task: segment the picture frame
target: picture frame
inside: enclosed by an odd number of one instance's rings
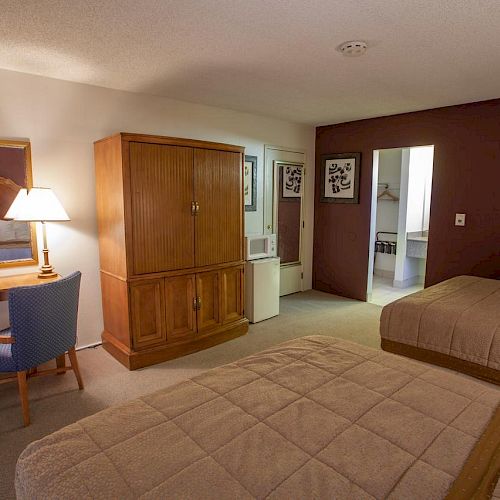
[[[304,165],[290,162],[276,162],[279,169],[279,201],[294,202],[300,202],[302,195],[304,179]]]
[[[359,204],[359,184],[361,165],[361,153],[336,153],[321,155],[320,178],[320,202],[327,203],[338,203]]]
[[[244,198],[245,212],[257,211],[257,156],[245,155],[244,162]]]

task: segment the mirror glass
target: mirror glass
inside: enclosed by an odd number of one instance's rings
[[[277,221],[278,256],[281,258],[281,264],[285,264],[300,263],[301,234],[302,214],[303,165],[299,164],[283,163],[278,163],[279,171],[279,194]]]
[[[0,267],[31,265],[36,264],[38,260],[36,245],[36,237],[34,223],[4,220],[5,215],[16,197],[19,190],[23,188],[32,188],[30,143],[25,141],[16,141],[0,140],[0,263]]]

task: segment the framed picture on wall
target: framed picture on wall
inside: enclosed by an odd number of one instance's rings
[[[361,160],[361,153],[342,153],[340,154],[334,154],[322,155],[321,160],[321,185],[320,202],[335,203],[346,203],[359,204],[359,184]]]
[[[257,209],[256,196],[257,198],[257,157],[253,156],[245,155],[244,168],[244,199],[245,211],[256,211]]]
[[[303,176],[303,165],[299,164],[280,163],[279,166],[280,169],[279,174],[280,198],[281,201],[292,201],[296,200],[302,196]]]

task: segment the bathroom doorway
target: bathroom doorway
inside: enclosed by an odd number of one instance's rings
[[[425,277],[432,183],[434,145],[416,147],[375,150],[373,158],[373,179],[370,239],[370,256],[367,294],[368,302],[383,306],[400,298],[423,289]]]

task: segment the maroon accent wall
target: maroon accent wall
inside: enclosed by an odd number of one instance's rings
[[[321,127],[316,129],[316,172],[313,288],[361,300],[366,300],[369,242],[373,150],[378,149],[427,145],[435,145],[427,268],[425,284],[429,286],[457,275],[467,274],[500,279],[500,99]],[[323,153],[361,152],[360,203],[355,205],[320,203],[320,158]],[[467,213],[465,228],[454,226],[454,213]]]

